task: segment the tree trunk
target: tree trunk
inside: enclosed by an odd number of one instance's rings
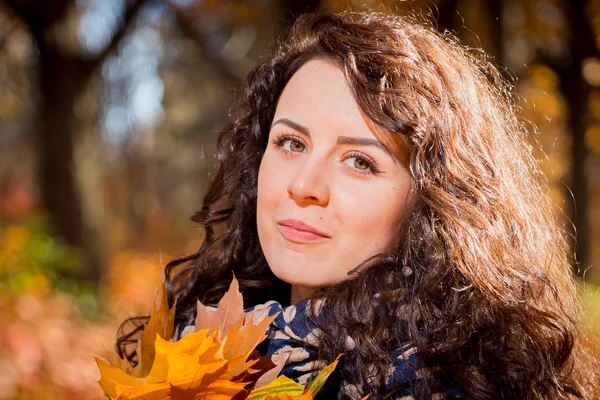
[[[83,264],[79,271],[71,271],[71,277],[97,282],[100,277],[100,258],[90,231],[85,223],[79,189],[74,169],[74,144],[75,140],[73,109],[75,102],[87,84],[95,67],[100,65],[121,40],[143,4],[144,0],[130,1],[125,9],[120,26],[116,29],[109,45],[96,57],[89,59],[81,56],[64,54],[50,32],[51,28],[63,21],[74,0],[51,0],[28,2],[13,0],[4,0],[16,15],[23,21],[36,42],[39,53],[39,87],[41,96],[38,125],[36,131],[36,150],[39,158],[38,173],[42,203],[49,215],[54,229],[70,245],[82,250]]]
[[[589,216],[589,194],[587,176],[585,169],[588,153],[585,142],[585,134],[587,110],[587,101],[591,88],[582,75],[582,63],[585,58],[598,55],[595,48],[595,37],[585,12],[585,0],[572,0],[571,5],[572,14],[570,20],[571,32],[571,59],[566,63],[558,65],[554,62],[554,67],[558,73],[560,80],[560,87],[568,107],[572,136],[571,157],[572,163],[570,188],[575,203],[569,213],[570,218],[573,222],[576,233],[576,239],[573,244],[577,258],[576,273],[581,278],[590,264],[590,252],[588,216]],[[569,198],[570,193],[566,193]]]
[[[100,263],[97,254],[91,250],[91,243],[82,210],[81,200],[74,166],[74,144],[75,138],[73,105],[89,80],[93,70],[91,66],[79,60],[66,57],[54,47],[48,44],[41,38],[36,38],[39,50],[39,82],[41,101],[39,120],[36,135],[37,153],[39,158],[38,173],[42,200],[54,229],[69,245],[83,250],[83,265],[80,271],[69,271],[74,278],[96,281],[100,278]]]

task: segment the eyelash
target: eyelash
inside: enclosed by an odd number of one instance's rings
[[[382,172],[372,158],[358,152],[350,152],[344,159],[355,158],[364,162],[369,166],[366,170],[359,170],[348,166],[352,171],[354,173],[358,175],[365,176],[371,174],[376,175]],[[272,138],[272,143],[280,153],[288,157],[290,156],[290,151],[283,149],[282,144],[289,140],[298,142],[305,147],[307,147],[302,138],[297,135],[288,133],[282,133]]]

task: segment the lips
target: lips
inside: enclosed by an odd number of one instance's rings
[[[283,236],[290,241],[300,243],[308,243],[325,240],[330,238],[330,236],[308,224],[300,220],[288,219],[278,221],[279,228]]]

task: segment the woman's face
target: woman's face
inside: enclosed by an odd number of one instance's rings
[[[279,278],[294,285],[312,288],[327,286],[345,279],[348,272],[370,257],[388,250],[409,197],[410,179],[408,168],[409,149],[388,132],[372,123],[361,111],[352,94],[341,69],[327,61],[316,59],[307,62],[294,74],[284,89],[279,100],[269,136],[269,142],[260,166],[258,182],[257,227],[261,246],[271,270]]]

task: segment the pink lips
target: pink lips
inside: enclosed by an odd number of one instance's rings
[[[308,243],[330,238],[328,235],[305,223],[303,221],[290,219],[286,219],[278,222],[280,231],[285,238],[293,242],[302,243]]]

